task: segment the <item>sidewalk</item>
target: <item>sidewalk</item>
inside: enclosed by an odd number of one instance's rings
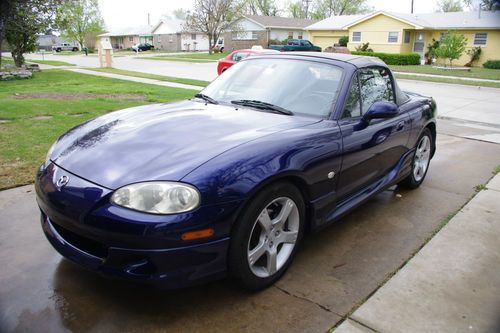
[[[194,90],[199,91],[205,88],[203,87],[192,85],[170,82],[166,81],[162,81],[154,79],[143,78],[111,73],[101,72],[78,68],[65,67],[60,69],[62,69],[74,72],[111,78],[136,82],[148,84],[152,84],[161,86],[178,88]]]
[[[465,206],[400,270],[339,326],[333,331],[337,333],[355,332],[500,332],[500,173],[487,184],[487,189],[480,192]]]
[[[489,79],[473,78],[466,77],[450,76],[443,75],[429,74],[421,73],[405,72],[401,72],[395,71],[392,73],[396,74],[405,75],[417,76],[426,77],[431,77],[445,79],[461,80],[465,81],[469,81],[488,82],[499,83],[500,81],[500,80]]]

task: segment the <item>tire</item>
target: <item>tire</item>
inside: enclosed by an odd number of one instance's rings
[[[78,48],[77,47],[73,47],[72,51],[74,52],[78,51]]]
[[[61,52],[61,48],[57,48],[56,51],[57,52]]]
[[[423,182],[426,176],[429,166],[430,160],[432,155],[433,139],[432,135],[429,129],[427,127],[423,132],[419,138],[415,147],[415,151],[412,157],[412,164],[411,173],[400,184],[406,187],[411,189],[415,189],[419,187]]]
[[[224,47],[223,47],[221,48],[220,49],[221,54],[224,50]]]
[[[300,191],[290,183],[281,182],[270,185],[259,192],[243,210],[233,228],[229,252],[228,266],[230,274],[237,279],[244,288],[251,290],[258,290],[268,287],[282,276],[292,261],[304,232],[305,218],[305,205]]]

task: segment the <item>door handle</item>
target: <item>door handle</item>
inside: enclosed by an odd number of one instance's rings
[[[399,122],[396,126],[396,130],[397,132],[402,131],[405,127],[405,121],[403,121]]]

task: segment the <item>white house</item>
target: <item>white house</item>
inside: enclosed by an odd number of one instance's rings
[[[156,49],[171,51],[205,51],[209,49],[209,42],[206,34],[198,32],[185,31],[184,26],[185,21],[168,17],[164,17],[152,28],[153,44]]]

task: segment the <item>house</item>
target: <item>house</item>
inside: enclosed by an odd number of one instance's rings
[[[79,47],[78,43],[75,41],[70,42],[62,38],[62,37],[50,34],[46,34],[42,35],[38,35],[36,43],[37,47],[37,51],[38,50],[52,51],[52,46],[54,45],[58,45],[63,43],[67,43],[72,45],[76,47]]]
[[[110,37],[110,41],[114,49],[129,49],[134,45],[140,43],[148,43],[152,44],[153,41],[152,28],[150,25],[141,26],[116,30],[111,31],[100,35],[97,37]]]
[[[209,49],[209,44],[208,37],[205,33],[186,31],[184,28],[184,21],[182,20],[172,18],[164,17],[152,28],[153,44],[156,49],[171,51],[205,51]]]
[[[458,12],[419,14],[407,14],[380,11],[365,15],[351,15],[331,17],[306,27],[311,37],[311,42],[325,48],[339,42],[339,38],[343,36],[349,36],[348,48],[352,51],[363,43],[369,42],[371,47],[375,52],[398,53],[416,52],[423,58],[428,46],[433,40],[441,40],[447,31],[452,30],[464,35],[468,40],[467,49],[478,46],[482,47],[482,54],[477,64],[480,65],[490,59],[500,59],[500,12],[480,11],[482,12]],[[456,63],[462,65],[468,62],[469,58],[465,53]]]
[[[248,15],[235,22],[233,31],[226,32],[224,35],[224,42],[226,50],[233,51],[231,50],[250,48],[255,45],[260,45],[263,47],[267,47],[271,44],[288,39],[309,39],[309,34],[304,28],[316,22],[315,20],[305,19],[288,18],[273,16]]]

